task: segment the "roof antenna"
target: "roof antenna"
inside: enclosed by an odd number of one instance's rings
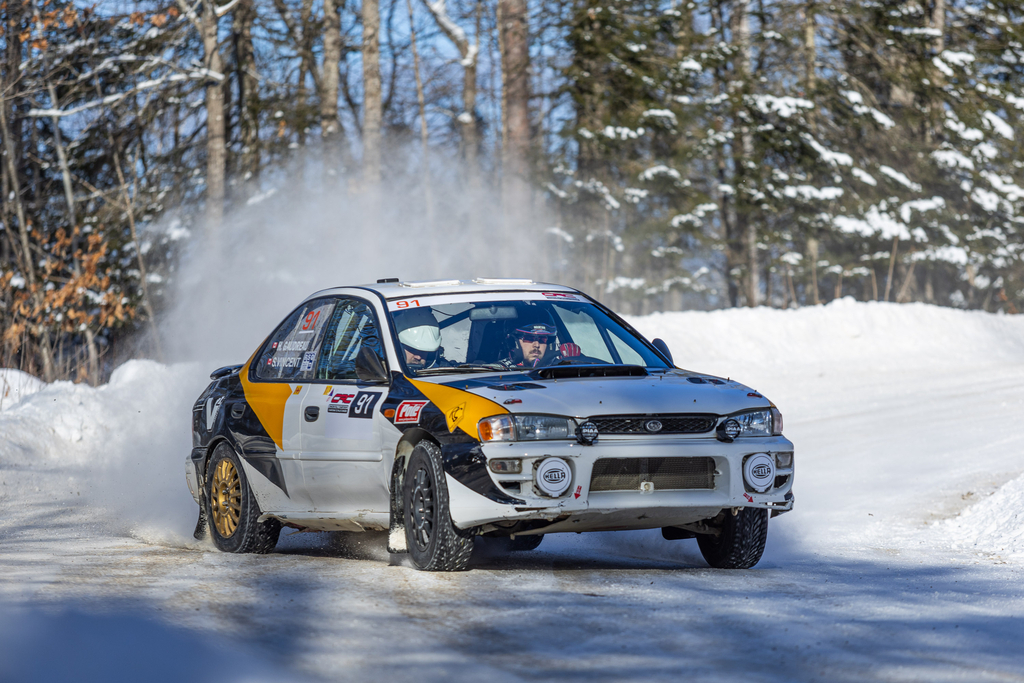
[[[377,279],[376,283],[396,283],[400,281],[399,278],[380,278],[382,279]]]

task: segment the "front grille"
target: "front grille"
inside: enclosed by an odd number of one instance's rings
[[[662,415],[616,415],[592,417],[588,420],[596,425],[600,434],[696,434],[709,432],[714,428],[717,421],[717,416],[712,414],[666,414]],[[653,419],[661,423],[662,428],[655,432],[649,432],[645,425]]]
[[[713,457],[658,457],[656,458],[603,458],[596,461],[593,468],[590,487],[591,491],[606,491],[639,490],[642,482],[648,481],[653,483],[655,491],[662,490],[713,489],[715,467]]]

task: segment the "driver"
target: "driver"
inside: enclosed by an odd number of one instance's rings
[[[452,364],[443,357],[444,350],[441,346],[441,338],[439,326],[430,309],[417,309],[402,314],[396,322],[399,338],[408,368],[414,372],[435,367],[446,367]]]
[[[507,368],[530,368],[554,364],[564,358],[580,356],[581,352],[578,345],[571,343],[564,343],[556,352],[555,347],[557,331],[549,316],[543,313],[538,313],[517,324],[509,335],[512,347],[509,357],[499,362]]]

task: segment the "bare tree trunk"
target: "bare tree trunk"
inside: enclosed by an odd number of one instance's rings
[[[890,260],[884,293],[883,301],[888,302],[891,288],[899,240],[899,236],[894,237],[892,250],[890,256]]]
[[[234,45],[236,68],[236,77],[238,92],[239,130],[242,147],[241,162],[238,169],[245,195],[260,173],[259,125],[258,120],[258,78],[252,34],[256,13],[253,0],[240,0],[233,13],[232,34]]]
[[[382,89],[379,59],[379,33],[380,29],[379,0],[363,0],[362,13],[363,28],[362,45],[363,79],[364,83],[363,150],[363,170],[364,182],[370,186],[378,186],[382,178],[382,142],[381,138],[382,118]]]
[[[807,257],[810,262],[811,268],[811,286],[812,302],[815,306],[821,303],[818,284],[817,267],[817,262],[819,258],[819,242],[817,238],[813,237],[809,237],[806,244],[807,250]]]
[[[937,30],[938,34],[935,38],[933,45],[935,51],[938,55],[943,52],[945,48],[945,0],[934,0],[931,21],[931,27]]]
[[[340,176],[350,163],[347,144],[338,110],[339,82],[339,67],[342,51],[341,24],[337,0],[324,0],[324,22],[325,22],[320,101],[321,135],[323,136],[328,173],[333,176]]]
[[[427,225],[433,227],[434,212],[430,162],[428,127],[426,120],[425,95],[421,75],[419,54],[417,44],[412,0],[407,0],[407,5],[410,24],[410,39],[414,65],[414,71],[416,87],[423,159],[423,183]],[[436,244],[436,240],[430,239],[432,247]]]
[[[479,46],[479,28],[475,43],[471,43],[464,30],[447,15],[445,0],[424,0],[424,4],[431,14],[440,29],[459,51],[463,70],[463,110],[457,117],[461,133],[461,150],[470,184],[476,185],[479,181],[477,170],[479,144],[476,117],[477,73]],[[479,12],[480,5],[479,0],[477,7]]]
[[[757,226],[750,216],[752,207],[747,200],[744,190],[748,164],[753,162],[753,141],[749,126],[736,115],[733,120],[739,123],[739,149],[734,159],[736,223],[737,233],[743,241],[743,249],[745,253],[746,285],[745,295],[748,307],[756,307],[759,303],[760,293]],[[733,40],[738,52],[735,64],[736,78],[740,81],[742,93],[750,92],[751,56],[749,10],[749,0],[737,0],[732,4],[732,20]],[[736,104],[738,114],[744,104],[739,100]]]
[[[506,143],[503,147],[503,200],[506,216],[516,217],[529,205],[528,191],[530,139],[529,102],[530,92],[527,0],[498,0],[501,23],[499,29],[502,36],[502,60],[503,86],[505,97],[505,136]]]
[[[804,41],[803,45],[805,66],[805,97],[813,102],[816,88],[816,31],[815,4],[814,0],[808,0],[804,7]],[[812,132],[816,127],[815,111],[812,109],[807,115]]]
[[[208,231],[219,231],[223,218],[225,196],[226,162],[225,120],[223,82],[223,64],[218,45],[218,17],[214,0],[206,0],[203,4],[201,27],[205,66],[211,73],[207,76],[206,94],[207,134],[206,215],[206,227]]]

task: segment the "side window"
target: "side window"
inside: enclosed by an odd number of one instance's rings
[[[335,299],[317,299],[308,302],[294,311],[278,328],[261,353],[255,372],[258,379],[265,380],[277,380],[295,382],[309,381],[313,378],[317,355],[324,338],[324,333],[335,307]]]
[[[612,364],[614,361],[602,336],[598,325],[592,317],[582,310],[572,310],[564,306],[556,305],[552,307],[565,326],[574,343],[580,346],[582,354]]]
[[[354,299],[339,299],[325,331],[323,349],[316,368],[316,379],[329,380],[358,380],[355,364],[357,354],[364,347],[375,353],[382,365],[386,367],[385,356],[379,328],[371,306],[362,301]]]

